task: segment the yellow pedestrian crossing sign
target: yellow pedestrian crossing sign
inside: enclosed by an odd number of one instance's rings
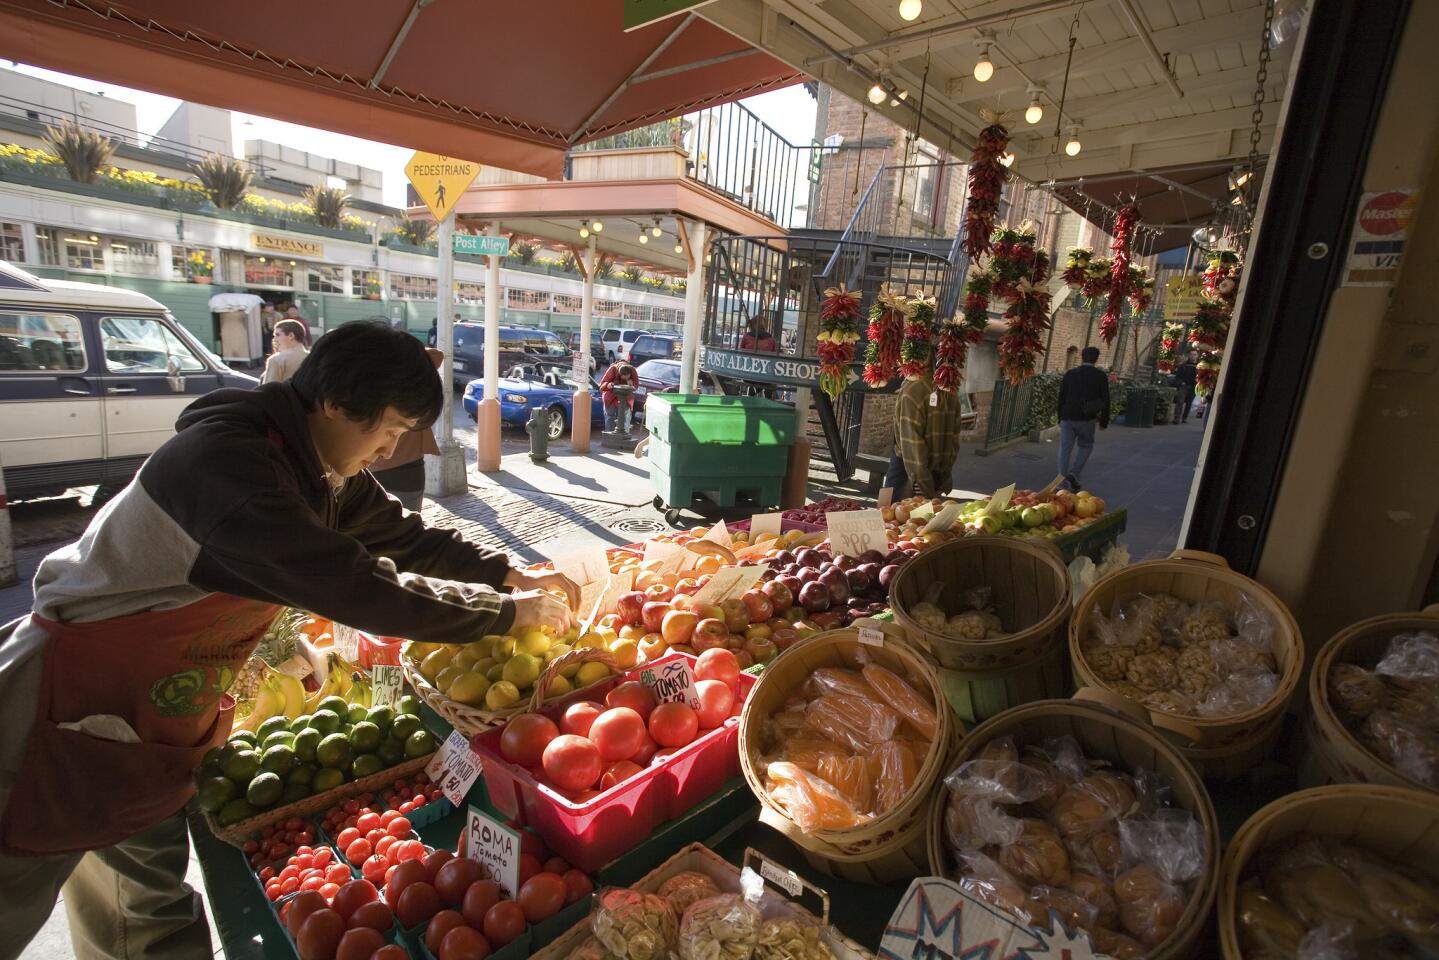
[[[439,221],[451,214],[454,205],[480,172],[481,164],[431,153],[417,151],[406,164],[405,171],[409,180],[422,200]]]

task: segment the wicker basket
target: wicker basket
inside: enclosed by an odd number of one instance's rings
[[[1205,869],[1195,884],[1185,911],[1172,936],[1147,954],[1149,960],[1178,960],[1196,956],[1214,899],[1218,872],[1220,840],[1214,811],[1205,787],[1191,764],[1162,736],[1135,717],[1140,716],[1123,697],[1098,695],[1104,702],[1085,702],[1094,693],[1084,692],[1083,699],[1042,701],[1013,708],[971,730],[962,742],[948,770],[973,757],[985,744],[1001,736],[1013,736],[1019,744],[1035,743],[1051,737],[1070,735],[1080,744],[1088,758],[1109,761],[1122,770],[1153,769],[1164,775],[1172,787],[1175,805],[1192,813],[1201,825],[1208,842]],[[942,827],[948,792],[941,786],[930,814],[928,845],[930,874],[949,878],[955,873]]]
[[[613,674],[624,672],[609,653],[595,648],[577,648],[547,663],[536,682],[530,699],[500,710],[491,710],[473,707],[450,699],[421,675],[412,658],[407,656],[401,658],[404,676],[422,700],[455,729],[467,736],[472,736],[501,725],[517,714],[538,708],[544,699],[543,693],[551,681],[565,666],[588,662],[600,662],[605,664]]]
[[[266,825],[294,816],[308,817],[318,814],[338,802],[372,794],[401,778],[408,778],[424,770],[432,755],[407,760],[361,779],[345,783],[331,790],[310,796],[296,802],[272,809],[227,826],[219,826],[210,812],[204,812],[205,822],[215,837],[235,847],[242,847],[246,841],[256,837]]]
[[[1286,796],[1260,809],[1239,828],[1225,853],[1219,879],[1218,910],[1220,945],[1225,960],[1243,960],[1235,918],[1239,885],[1253,859],[1266,848],[1301,833],[1352,842],[1427,873],[1439,883],[1434,864],[1439,863],[1439,806],[1430,792],[1375,784],[1345,784],[1309,789]]]
[[[1267,703],[1241,714],[1221,718],[1183,717],[1201,736],[1193,743],[1179,741],[1181,749],[1205,778],[1232,777],[1253,767],[1273,749],[1279,735],[1279,721],[1299,684],[1304,664],[1304,645],[1299,629],[1287,607],[1261,584],[1231,570],[1221,556],[1180,549],[1167,559],[1143,562],[1119,570],[1096,582],[1082,598],[1069,625],[1069,648],[1076,686],[1108,687],[1085,661],[1081,643],[1092,633],[1095,607],[1107,612],[1136,594],[1166,593],[1188,603],[1214,599],[1231,608],[1244,596],[1266,614],[1274,627],[1272,645],[1281,680]],[[1166,730],[1173,715],[1151,711],[1154,726]]]
[[[920,851],[917,862],[922,862],[926,806],[958,732],[953,716],[945,710],[934,667],[910,646],[897,626],[861,620],[854,627],[821,633],[791,645],[782,656],[771,662],[744,704],[739,731],[740,762],[745,778],[761,805],[760,819],[784,833],[802,850],[813,865],[836,876],[881,883],[914,876],[914,871],[891,873],[888,865],[914,860],[913,849]],[[892,811],[854,828],[803,833],[770,797],[757,768],[761,726],[819,666],[851,666],[850,657],[859,649],[902,677],[934,702],[939,725],[937,735],[919,766],[916,781],[906,798]],[[876,629],[884,635],[880,645],[861,644],[860,629]],[[896,861],[896,848],[912,851]]]
[[[930,650],[949,675],[946,682],[952,706],[965,722],[976,723],[1003,710],[1032,700],[1063,696],[1071,689],[1062,651],[1072,607],[1069,573],[1060,552],[1045,540],[981,536],[953,540],[913,557],[900,571],[890,587],[890,602],[896,622],[905,628],[912,641]],[[908,614],[912,607],[927,599],[952,613],[962,590],[990,586],[996,614],[1013,632],[1000,640],[968,641],[925,629]]]
[[[1309,702],[1306,718],[1306,754],[1300,772],[1300,783],[1305,786],[1318,786],[1333,783],[1374,783],[1434,790],[1427,785],[1412,780],[1365,748],[1339,717],[1329,696],[1329,676],[1335,665],[1342,663],[1372,664],[1382,656],[1392,638],[1398,634],[1423,630],[1439,635],[1439,603],[1420,612],[1383,615],[1361,621],[1336,634],[1318,653],[1309,678]]]

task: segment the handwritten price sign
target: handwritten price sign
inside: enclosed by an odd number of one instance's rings
[[[692,671],[687,660],[678,660],[646,668],[641,675],[641,681],[652,690],[658,702],[672,702],[687,703],[692,709],[698,709],[700,705]]]
[[[479,863],[485,874],[496,882],[509,898],[515,897],[519,887],[520,836],[516,831],[503,825],[471,805],[467,811],[466,827],[462,837],[462,855]]]
[[[401,696],[403,680],[401,668],[398,666],[377,664],[372,667],[372,705],[377,706],[387,706],[394,708]]]
[[[885,525],[878,509],[850,511],[831,511],[826,516],[831,546],[839,553],[854,557],[871,550],[885,553],[888,543]]]
[[[457,807],[461,805],[481,770],[480,758],[471,748],[467,738],[457,730],[452,732],[426,766],[426,773],[433,782],[439,785],[446,798]]]

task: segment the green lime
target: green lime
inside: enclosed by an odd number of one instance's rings
[[[219,766],[226,755],[223,746],[217,746],[210,749],[202,756],[201,768],[211,764]]]
[[[373,706],[368,712],[366,719],[378,727],[382,733],[387,733],[395,717],[395,712],[393,708],[387,705]]]
[[[220,776],[207,779],[201,783],[197,795],[198,803],[203,810],[212,813],[216,813],[237,796],[239,791],[235,783],[227,778]]]
[[[278,731],[289,731],[289,718],[282,715],[267,718],[259,727],[256,732],[258,740],[263,743],[270,735]]]
[[[427,730],[419,730],[411,735],[405,742],[404,748],[406,756],[411,759],[426,756],[434,752],[437,748],[433,735]]]
[[[362,753],[354,758],[352,775],[357,780],[377,773],[384,769],[385,765],[381,758],[374,753]]]
[[[291,732],[297,734],[309,726],[311,718],[310,714],[302,714],[291,722],[289,728]]]
[[[322,768],[316,772],[310,785],[311,791],[316,794],[331,790],[343,785],[345,781],[344,775],[339,769]]]
[[[309,786],[312,782],[317,770],[315,766],[311,764],[297,764],[286,776],[286,783],[298,783]]]
[[[277,745],[268,748],[263,754],[261,766],[264,771],[284,775],[289,773],[295,766],[297,761],[295,751],[289,745]]]
[[[349,734],[349,740],[356,754],[375,752],[382,738],[381,728],[366,719],[355,724]]]
[[[415,732],[421,728],[421,722],[417,716],[406,714],[398,715],[392,723],[390,737],[402,742]]]
[[[398,763],[405,758],[404,741],[388,737],[380,742],[377,753],[380,758],[387,767]]]
[[[343,697],[332,695],[323,699],[318,706],[318,710],[328,710],[338,716],[343,716],[347,714],[349,707],[349,703]]]
[[[216,821],[221,826],[229,826],[253,816],[259,811],[243,798],[236,798],[225,804],[216,815]]]
[[[259,809],[264,809],[272,806],[278,802],[281,797],[284,787],[284,783],[278,775],[270,772],[263,772],[256,775],[247,788],[245,798],[250,804]]]
[[[294,741],[294,734],[287,730],[276,732],[265,738],[261,747],[259,748],[262,753],[267,750],[277,745],[292,746]]]
[[[340,714],[323,706],[312,715],[310,723],[311,728],[323,734],[331,734],[336,732],[340,725]],[[327,698],[327,701],[338,698]]]
[[[348,723],[355,724],[365,720],[368,714],[369,708],[362,704],[357,703],[350,705],[348,712]]]
[[[323,739],[316,749],[316,759],[320,766],[335,769],[341,769],[351,760],[351,747],[349,741],[345,735],[338,733],[333,733]]]
[[[258,741],[254,733],[249,730],[240,730],[232,733],[228,739],[228,744],[246,744],[252,747],[257,745]]]
[[[222,764],[224,776],[240,784],[247,783],[261,770],[261,755],[253,750],[246,750],[234,754]]]
[[[294,740],[294,751],[296,756],[300,761],[308,763],[315,761],[316,749],[324,736],[320,731],[313,728],[308,728],[297,733]]]
[[[196,784],[202,783],[204,780],[216,777],[223,777],[223,764],[217,760],[208,760],[202,763],[196,775]]]
[[[295,783],[286,783],[283,789],[280,800],[281,805],[287,805],[308,798],[311,794],[311,790],[309,786],[305,784]]]
[[[404,715],[409,715],[418,717],[420,713],[420,702],[418,698],[411,694],[406,694],[399,699],[396,709],[397,714]]]

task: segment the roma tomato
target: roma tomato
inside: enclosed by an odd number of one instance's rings
[[[525,914],[520,906],[515,901],[501,901],[492,906],[484,917],[483,932],[486,939],[491,945],[498,947],[506,945],[518,938],[524,931],[526,924]]]
[[[564,873],[563,878],[567,888],[566,904],[573,903],[594,892],[593,882],[580,870],[572,868]]]
[[[355,879],[341,886],[335,895],[332,907],[348,921],[359,907],[378,900],[378,892],[373,882],[367,879]]]
[[[501,890],[494,880],[481,880],[471,884],[463,896],[461,912],[467,923],[476,928],[483,927],[485,918],[489,910],[500,902]]]
[[[335,960],[369,960],[378,949],[385,944],[385,937],[380,931],[365,927],[358,927],[346,931],[341,938],[335,954]]]
[[[462,914],[455,910],[442,910],[432,918],[426,928],[424,935],[425,946],[429,949],[432,954],[438,956],[441,943],[448,932],[456,927],[466,926],[465,920]]]
[[[433,886],[422,880],[408,885],[399,897],[394,912],[402,927],[408,929],[427,922],[442,909],[442,905],[439,895]]]
[[[491,953],[491,946],[481,932],[467,926],[453,928],[444,938],[437,954],[438,960],[485,960]]]
[[[295,943],[300,960],[333,960],[342,937],[346,931],[345,921],[336,911],[326,908],[311,913],[298,927]]]
[[[466,893],[473,884],[482,879],[483,869],[478,862],[467,858],[456,858],[447,862],[438,869],[433,881],[443,903],[448,907],[459,908],[465,898]]]
[[[563,878],[553,873],[541,872],[531,877],[521,885],[517,899],[526,919],[530,923],[535,923],[554,915],[564,906],[568,890]]]
[[[417,860],[411,860],[400,864],[393,868],[385,883],[385,899],[393,910],[397,907],[399,898],[408,886],[417,882],[427,882],[427,876],[423,863]]]
[[[360,905],[349,918],[348,925],[352,929],[358,927],[369,927],[386,934],[392,928],[394,920],[392,911],[384,902],[375,901]]]

